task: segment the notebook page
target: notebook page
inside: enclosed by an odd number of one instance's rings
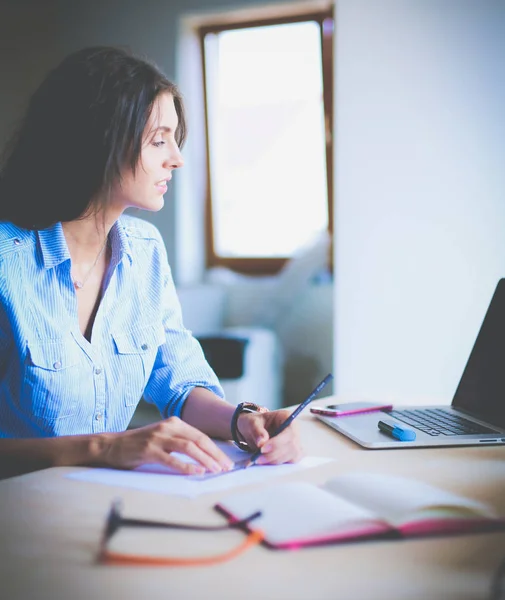
[[[443,509],[445,515],[451,514],[462,518],[470,512],[475,516],[484,516],[493,518],[496,516],[491,508],[480,502],[451,493],[414,479],[371,473],[349,473],[329,480],[324,486],[328,490],[349,501],[354,502],[380,516],[393,524],[398,524],[407,521],[422,510],[426,510],[430,512]]]
[[[129,487],[143,490],[182,496],[193,498],[202,494],[220,492],[239,486],[261,483],[279,478],[306,469],[312,468],[331,461],[330,458],[309,456],[296,463],[276,465],[257,465],[223,473],[218,476],[213,474],[200,476],[184,476],[179,473],[175,474],[159,465],[155,465],[130,471],[126,470],[95,468],[82,469],[66,474],[65,477],[81,481],[97,483],[113,486]]]
[[[275,545],[289,542],[326,537],[333,533],[361,530],[363,525],[377,523],[374,515],[369,511],[333,495],[325,490],[307,482],[288,482],[283,484],[233,495],[226,498],[218,504],[235,517],[243,518],[258,510],[262,510],[262,515],[251,524],[254,529],[261,529],[265,532],[267,541]]]

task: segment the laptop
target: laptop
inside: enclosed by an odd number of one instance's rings
[[[395,406],[391,410],[336,417],[317,415],[320,420],[364,447],[374,449],[408,447],[480,446],[505,443],[505,279],[501,278],[498,283],[450,406]],[[416,435],[415,441],[400,441],[379,430],[378,420],[387,420],[400,427],[414,431]]]

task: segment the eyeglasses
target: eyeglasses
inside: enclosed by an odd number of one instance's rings
[[[234,529],[246,529],[247,524],[262,515],[260,510],[241,520],[233,520],[224,525],[211,526],[205,525],[186,524],[173,522],[161,522],[146,520],[126,518],[121,516],[121,501],[117,499],[112,502],[103,532],[97,561],[102,564],[114,565],[183,566],[211,565],[226,561],[234,557],[263,540],[265,534],[260,530],[256,530],[249,533],[244,541],[238,546],[223,554],[200,557],[183,558],[179,557],[160,557],[118,553],[108,550],[108,544],[115,533],[122,527],[169,529],[177,529],[191,531],[204,531],[213,532]]]

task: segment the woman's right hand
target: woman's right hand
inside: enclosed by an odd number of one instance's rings
[[[233,467],[233,463],[207,435],[176,417],[171,417],[162,421],[143,427],[109,435],[108,445],[105,456],[105,460],[108,466],[126,469],[133,468],[148,463],[158,463],[169,467],[184,474],[202,474],[207,471],[215,473],[228,470]],[[182,453],[194,459],[198,464],[184,462],[172,454],[174,452]]]

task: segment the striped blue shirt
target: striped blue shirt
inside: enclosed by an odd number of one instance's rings
[[[180,308],[161,236],[153,224],[124,214],[110,230],[111,261],[104,283],[104,291],[95,319],[90,343],[81,333],[78,321],[76,293],[71,278],[71,260],[61,224],[39,231],[28,231],[7,223],[0,223],[0,437],[11,438],[39,437],[121,431],[126,429],[141,397],[157,406],[162,416],[179,416],[185,399],[194,387],[206,387],[222,397],[223,393],[216,376],[206,361],[199,343],[183,325]]]

